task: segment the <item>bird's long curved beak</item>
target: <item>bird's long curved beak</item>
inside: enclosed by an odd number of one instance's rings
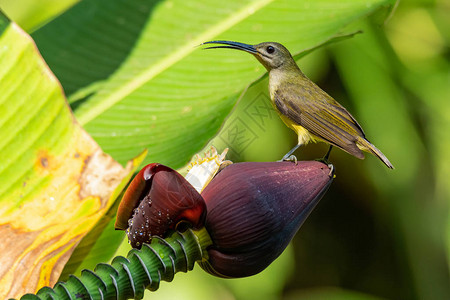
[[[220,40],[218,41],[209,41],[201,44],[201,45],[210,44],[223,44],[220,46],[213,46],[205,48],[203,49],[211,49],[224,48],[240,50],[248,52],[253,54],[257,54],[258,53],[255,47],[252,45],[237,42]]]

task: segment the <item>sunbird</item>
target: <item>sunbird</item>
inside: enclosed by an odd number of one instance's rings
[[[326,162],[333,146],[337,147],[360,159],[364,159],[363,151],[371,153],[378,157],[387,167],[393,169],[393,166],[383,153],[367,140],[361,127],[356,120],[346,109],[303,74],[290,53],[282,44],[274,42],[265,42],[253,45],[236,42],[219,40],[221,41],[210,41],[202,44],[220,44],[220,46],[211,46],[204,49],[228,48],[245,51],[255,56],[258,61],[269,71],[269,91],[272,104],[284,123],[298,134],[298,144],[294,147],[284,156],[282,160],[287,160],[297,148],[311,141],[320,141],[330,144],[330,148],[324,158]]]

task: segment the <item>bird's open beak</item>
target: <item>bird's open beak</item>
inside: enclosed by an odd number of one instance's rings
[[[211,44],[224,44],[220,46],[213,46],[205,48],[203,49],[209,49],[226,48],[240,50],[248,52],[253,54],[257,54],[258,53],[254,46],[242,43],[230,41],[226,41],[220,40],[222,41],[209,41],[202,44],[200,45]]]

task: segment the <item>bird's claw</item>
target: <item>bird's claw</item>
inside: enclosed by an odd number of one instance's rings
[[[330,170],[329,175],[330,176],[332,176],[334,172],[334,168],[335,169],[333,164],[329,162],[329,161],[326,157],[322,157],[324,158],[316,159],[314,160],[325,164],[326,164]]]
[[[328,174],[330,177],[333,176],[334,172],[334,165],[330,163],[329,162],[328,167],[330,170],[329,174]]]
[[[288,161],[293,162],[297,165],[298,160],[297,159],[295,155],[291,155],[287,157],[286,156],[284,157],[280,160],[278,162]]]

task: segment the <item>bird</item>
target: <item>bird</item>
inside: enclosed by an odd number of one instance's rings
[[[250,53],[264,66],[269,73],[269,94],[273,106],[284,123],[298,134],[298,143],[281,160],[289,160],[291,156],[301,145],[305,145],[309,142],[321,141],[330,144],[329,150],[322,160],[327,162],[333,145],[360,159],[364,159],[363,151],[376,155],[389,169],[395,169],[387,157],[366,138],[363,130],[354,117],[341,105],[306,76],[300,69],[289,51],[282,44],[275,42],[265,42],[253,45],[223,40],[205,42],[201,45],[207,45],[206,49],[215,49],[222,48],[240,50]]]

